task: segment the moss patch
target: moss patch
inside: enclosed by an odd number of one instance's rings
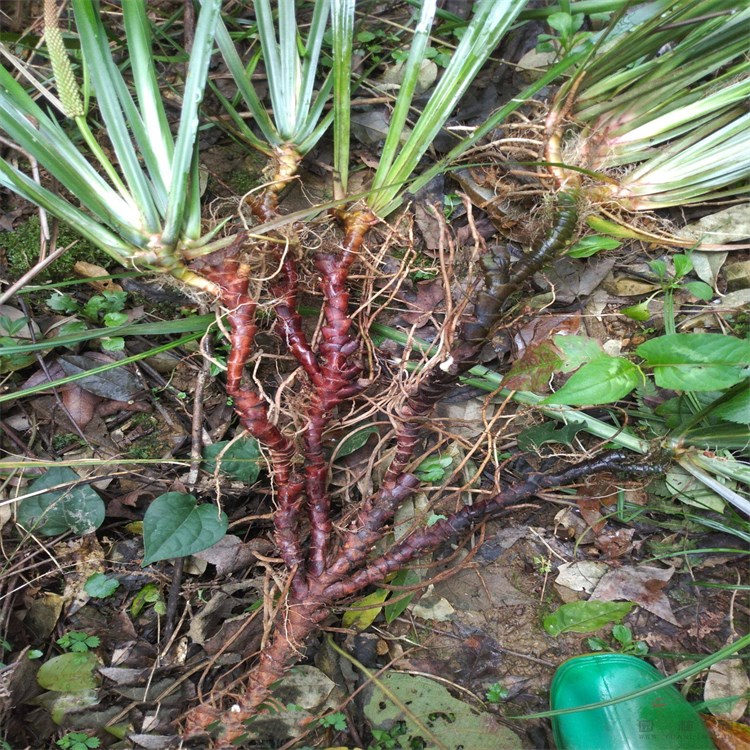
[[[115,264],[112,258],[89,242],[83,239],[67,226],[60,222],[57,242],[58,246],[73,245],[68,251],[34,278],[36,282],[69,280],[75,276],[72,269],[76,262],[84,261],[108,268]],[[17,279],[29,270],[38,262],[41,237],[39,219],[36,215],[31,217],[12,231],[0,233],[0,252],[4,257],[11,279]]]

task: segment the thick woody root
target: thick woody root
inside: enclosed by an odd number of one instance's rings
[[[503,256],[484,259],[485,286],[478,294],[472,318],[461,323],[451,352],[422,376],[397,414],[396,454],[377,492],[364,502],[356,523],[333,553],[330,548],[332,532],[330,499],[327,487],[327,465],[323,451],[323,433],[338,406],[358,393],[359,364],[352,359],[359,347],[348,312],[348,274],[374,218],[368,211],[342,213],[345,235],[340,254],[320,253],[314,258],[324,299],[324,320],[318,352],[313,351],[303,333],[297,308],[297,278],[293,259],[284,259],[281,276],[274,285],[279,329],[291,351],[310,378],[312,390],[304,435],[304,482],[292,470],[293,448],[268,418],[264,403],[255,392],[238,384],[240,372],[231,371],[233,394],[242,423],[272,454],[279,507],[275,520],[277,542],[292,577],[289,594],[277,613],[269,641],[247,679],[246,688],[230,711],[219,713],[204,707],[189,716],[194,731],[218,721],[221,727],[217,748],[231,747],[245,732],[243,723],[252,718],[270,697],[273,685],[298,658],[300,650],[337,601],[356,594],[451,537],[548,487],[563,485],[595,471],[625,469],[621,456],[593,460],[558,475],[535,475],[508,488],[495,497],[463,509],[430,528],[414,532],[374,561],[367,561],[374,544],[381,540],[396,510],[420,483],[408,470],[421,434],[420,422],[458,379],[476,363],[482,347],[499,321],[509,295],[567,241],[575,225],[573,198],[561,201],[562,212],[548,240],[530,256],[522,269],[511,275]],[[223,295],[233,329],[232,349],[242,353],[229,358],[236,367],[249,349],[254,308],[241,284],[233,278]],[[306,498],[310,533],[308,552],[302,553],[297,515]],[[260,203],[253,210],[266,221],[277,207]]]
[[[351,211],[340,216],[345,231],[340,254],[318,254],[314,260],[320,275],[320,287],[324,297],[323,309],[325,321],[321,331],[320,355],[320,375],[312,379],[314,389],[308,413],[308,422],[304,437],[305,443],[305,472],[310,528],[310,538],[307,571],[312,585],[326,568],[332,530],[330,496],[327,490],[327,463],[323,450],[323,433],[335,410],[342,402],[355,396],[361,390],[357,380],[362,366],[352,358],[359,351],[360,341],[352,333],[353,322],[349,315],[349,293],[347,283],[351,267],[358,255],[366,233],[377,219],[369,211]]]
[[[194,733],[217,723],[221,724],[220,737],[214,747],[223,750],[232,746],[247,731],[244,723],[252,719],[272,697],[273,686],[298,659],[306,641],[317,629],[335,603],[359,593],[367,586],[380,583],[390,574],[448,540],[516,505],[532,498],[543,490],[565,486],[588,478],[599,472],[645,473],[643,459],[639,456],[637,464],[629,454],[613,451],[584,462],[558,473],[532,474],[526,479],[508,486],[500,493],[472,506],[467,506],[430,527],[417,530],[390,548],[385,554],[371,561],[366,560],[371,549],[360,549],[358,559],[350,559],[353,571],[347,578],[325,586],[326,573],[318,584],[308,588],[302,601],[291,594],[283,608],[279,610],[270,642],[263,648],[258,662],[249,674],[246,689],[231,708],[223,713],[204,707],[201,712],[193,712],[191,729]],[[651,473],[662,473],[665,467],[657,460],[649,468]]]
[[[249,294],[249,267],[240,260],[240,243],[207,258],[199,267],[200,272],[220,287],[222,304],[227,308],[230,328],[230,351],[227,363],[227,393],[234,399],[234,407],[242,425],[269,453],[277,491],[278,508],[275,519],[276,541],[283,559],[291,569],[303,561],[298,533],[297,524],[305,482],[293,467],[294,447],[290,441],[269,418],[267,404],[255,390],[243,384],[244,368],[250,355],[257,328],[255,317],[257,304]]]

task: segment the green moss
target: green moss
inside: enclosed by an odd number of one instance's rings
[[[104,252],[82,238],[66,225],[60,223],[57,242],[58,247],[74,244],[68,251],[34,278],[36,282],[69,280],[74,277],[73,268],[76,262],[83,261],[108,268],[114,264],[113,260]],[[39,217],[35,215],[11,231],[0,233],[0,253],[4,254],[10,277],[16,280],[29,270],[38,262],[40,246],[40,230]]]
[[[159,421],[155,416],[147,413],[136,413],[131,420],[131,426],[136,429],[140,428],[153,431],[134,441],[129,448],[126,457],[139,460],[161,458],[170,447],[168,441],[164,439],[158,431]]]
[[[60,451],[73,444],[82,443],[81,438],[75,433],[70,432],[66,433],[59,433],[52,436],[52,446],[55,451]]]
[[[242,195],[256,188],[264,182],[263,171],[268,164],[268,158],[259,152],[252,150],[248,150],[244,155],[241,168],[231,172],[227,178],[227,182],[236,193]]]

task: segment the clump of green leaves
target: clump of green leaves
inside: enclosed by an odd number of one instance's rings
[[[65,650],[76,653],[85,653],[92,649],[97,648],[100,644],[100,638],[82,631],[70,631],[56,641],[59,646]]]
[[[584,14],[573,14],[561,11],[550,15],[546,19],[553,33],[539,35],[536,50],[540,52],[561,52],[565,54],[569,53],[582,44],[590,41],[592,34],[588,31],[581,31],[585,18]]]
[[[100,740],[85,733],[79,732],[69,732],[55,742],[62,750],[93,750],[100,747]]]
[[[638,321],[647,321],[651,316],[649,309],[649,304],[659,292],[664,293],[664,313],[667,326],[673,333],[674,299],[674,294],[680,290],[685,290],[698,299],[707,302],[713,298],[713,289],[703,281],[685,281],[687,277],[693,269],[693,264],[690,254],[676,254],[672,256],[673,271],[669,269],[667,263],[661,259],[656,259],[648,263],[649,268],[656,278],[661,288],[646,300],[636,305],[625,308],[621,310],[624,315]]]
[[[166,614],[166,603],[162,595],[158,584],[153,582],[147,584],[136,594],[130,607],[131,616],[136,617],[146,608],[152,604],[155,612],[160,615]]]
[[[509,690],[500,683],[496,682],[489,686],[485,694],[485,697],[488,703],[494,704],[498,704],[506,700],[509,696]]]
[[[382,729],[372,728],[373,742],[368,746],[368,750],[393,750],[403,747],[400,738],[403,738],[408,732],[405,722],[400,721],[394,723],[390,729]]]
[[[124,325],[128,322],[128,314],[123,312],[127,301],[127,292],[106,290],[101,293],[93,296],[83,304],[70,294],[57,292],[53,293],[47,300],[47,304],[53,311],[79,318],[66,324],[60,328],[60,335],[68,335],[78,333],[87,329],[88,323],[109,328],[114,328]],[[102,337],[101,342],[102,348],[107,351],[121,351],[124,347],[124,339],[120,337]]]
[[[415,475],[423,482],[433,484],[442,482],[448,474],[453,461],[453,457],[436,455],[437,456],[431,456],[421,462],[415,471]]]
[[[330,728],[342,732],[347,730],[348,726],[346,717],[343,712],[333,712],[318,719],[318,726],[325,728]]]
[[[593,651],[599,651],[616,652],[638,656],[644,656],[649,652],[648,644],[644,641],[634,640],[631,628],[623,624],[618,624],[612,627],[611,636],[611,641],[598,637],[592,637],[587,639],[588,646]]]

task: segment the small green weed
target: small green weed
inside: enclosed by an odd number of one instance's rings
[[[47,299],[47,304],[53,311],[79,318],[64,325],[60,330],[60,335],[70,335],[87,329],[87,324],[102,325],[108,328],[113,328],[125,325],[128,321],[128,315],[123,312],[127,299],[127,293],[123,291],[105,291],[100,294],[92,296],[86,303],[82,304],[70,294],[56,292]],[[124,347],[124,339],[120,337],[103,337],[101,341],[102,348],[107,351],[121,351]]]
[[[96,648],[100,645],[100,638],[81,631],[70,631],[56,641],[59,646],[65,650],[78,653],[83,653],[87,652],[91,649]]]
[[[489,686],[485,694],[485,697],[488,703],[497,704],[507,700],[510,691],[500,683],[496,682]]]
[[[635,305],[622,309],[621,313],[634,320],[644,322],[650,319],[649,303],[659,294],[664,293],[664,312],[665,326],[668,333],[675,333],[674,318],[674,294],[680,290],[685,290],[698,299],[706,302],[711,300],[713,296],[713,289],[703,281],[685,281],[686,276],[693,270],[693,263],[689,254],[676,254],[672,256],[673,271],[669,270],[666,262],[660,258],[649,262],[649,267],[661,287],[646,300]]]
[[[587,639],[588,646],[593,651],[597,651],[616,652],[638,656],[644,656],[650,651],[646,641],[634,640],[632,630],[626,625],[622,624],[618,624],[612,627],[611,636],[611,641],[598,637],[592,637]]]
[[[331,728],[340,732],[346,731],[348,727],[346,716],[341,712],[334,712],[318,719],[318,726],[325,728]]]
[[[367,750],[393,750],[404,747],[400,739],[407,734],[407,728],[405,722],[401,721],[395,723],[389,730],[375,729],[371,730],[374,742],[369,745]]]
[[[536,48],[537,52],[560,52],[568,54],[577,47],[590,42],[592,34],[587,31],[581,31],[585,19],[584,14],[573,14],[566,12],[556,12],[547,17],[547,22],[553,33],[549,34],[539,34]]]
[[[415,475],[423,482],[433,484],[441,482],[448,474],[453,461],[452,457],[448,456],[441,456],[431,456],[422,461],[415,471]]]
[[[64,750],[91,750],[100,747],[100,741],[97,737],[92,737],[85,733],[79,732],[70,732],[65,735],[56,741],[57,745]]]

